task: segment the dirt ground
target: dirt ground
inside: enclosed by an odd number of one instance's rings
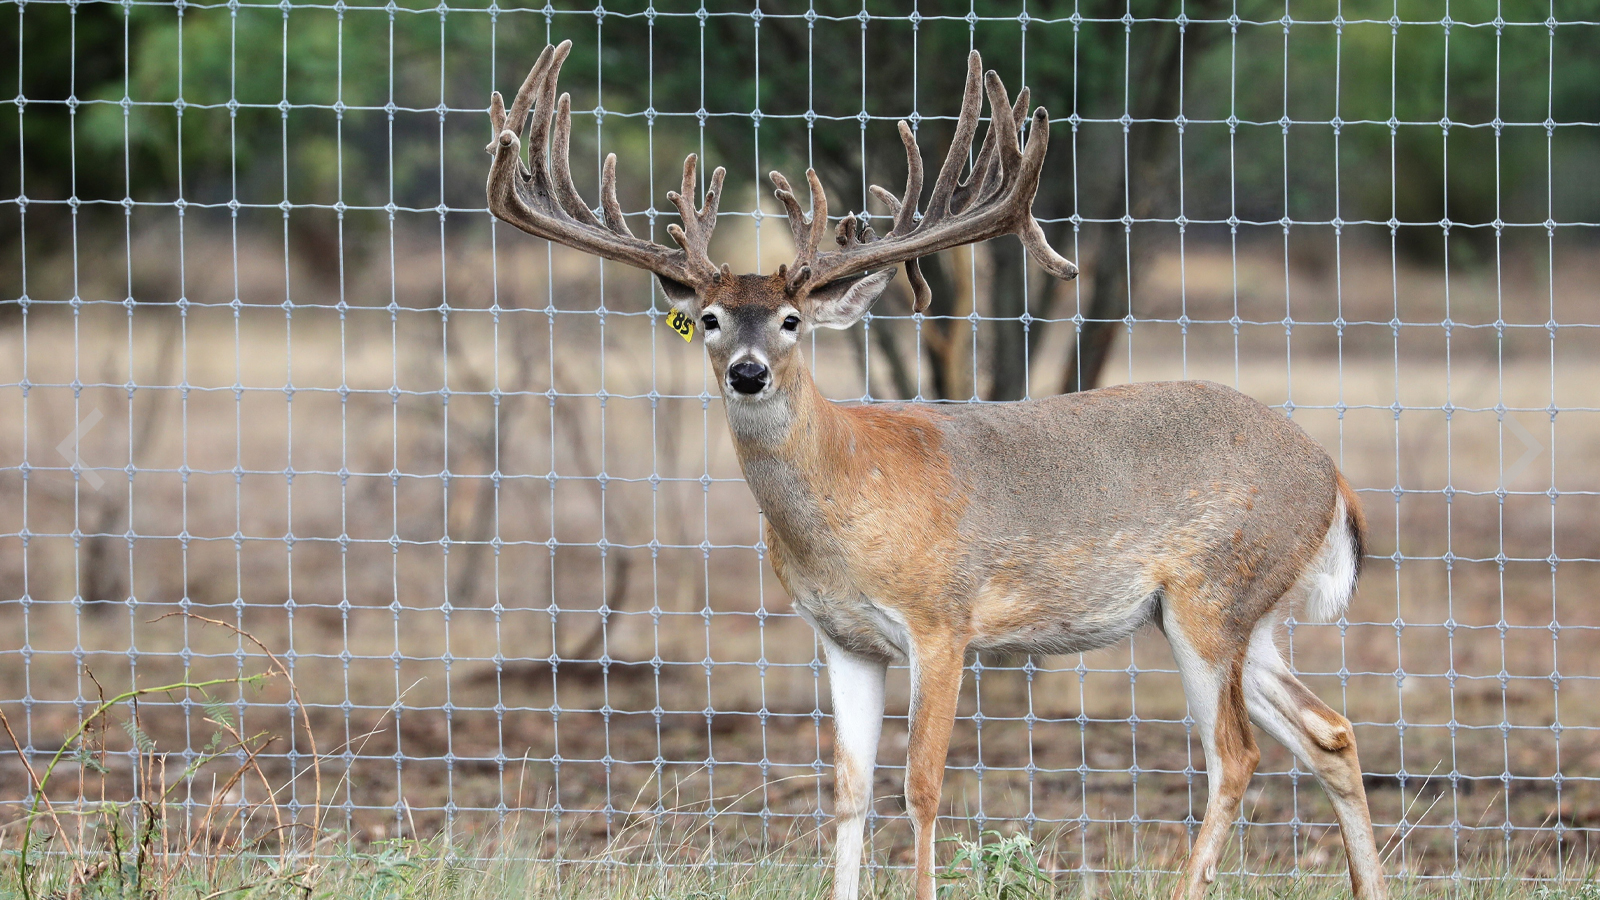
[[[143,300],[186,298],[192,306],[37,306],[0,324],[0,707],[34,752],[53,752],[96,696],[89,672],[109,689],[262,671],[262,657],[226,630],[163,615],[183,611],[223,619],[255,634],[291,666],[313,730],[294,727],[281,681],[228,694],[249,727],[280,734],[270,765],[279,776],[321,752],[329,824],[362,840],[491,826],[515,809],[543,818],[550,853],[634,845],[661,823],[706,823],[699,837],[734,855],[755,844],[822,847],[830,798],[827,680],[812,638],[761,556],[759,515],[740,477],[701,354],[645,315],[647,293],[633,273],[605,268],[605,316],[595,316],[596,266],[564,253],[509,253],[464,240],[441,262],[436,236],[401,235],[394,261],[374,250],[346,280],[344,310],[335,284],[261,240],[235,256],[225,242],[191,237],[180,285],[170,235],[141,235],[132,291]],[[1373,527],[1366,573],[1346,625],[1298,624],[1291,642],[1306,683],[1355,721],[1374,814],[1395,871],[1445,872],[1469,857],[1546,870],[1589,853],[1600,826],[1600,570],[1600,263],[1583,248],[1559,248],[1554,271],[1535,253],[1457,271],[1391,259],[1386,248],[1347,244],[1333,260],[1265,244],[1194,243],[1159,257],[1134,302],[1135,324],[1117,341],[1110,381],[1211,377],[1281,406],[1331,451],[1360,491]],[[1204,809],[1203,766],[1168,651],[1156,632],[1080,658],[980,659],[969,673],[945,788],[952,826],[1026,828],[1054,837],[1056,867],[1173,858]],[[1321,791],[1268,740],[1239,828],[1242,866],[1263,872],[1339,865],[1336,833]],[[877,788],[878,858],[900,860],[910,833],[901,814],[905,670],[894,671]],[[813,357],[825,392],[836,399],[892,395],[880,353],[863,376],[860,330],[817,341]],[[198,706],[151,696],[140,705],[140,726],[175,759],[211,733]],[[1035,384],[1054,385],[1073,334],[1056,321],[1029,359]],[[75,483],[56,447],[96,410],[78,451],[105,484]],[[130,289],[113,272],[84,274],[81,297],[120,300]],[[21,767],[0,764],[0,801],[25,796]],[[30,297],[71,296],[37,273]],[[915,324],[889,320],[910,359]],[[1081,286],[1058,299],[1055,318],[1069,318]],[[314,798],[304,777],[283,790],[303,804]],[[287,276],[299,308],[281,309]]]

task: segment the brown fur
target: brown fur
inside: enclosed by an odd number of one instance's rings
[[[1197,835],[1183,881],[1178,886],[1174,896],[1179,900],[1202,897],[1207,885],[1214,881],[1223,846],[1260,757],[1250,724],[1243,691],[1244,652],[1236,651],[1235,657],[1227,666],[1227,675],[1219,693],[1216,725],[1213,737],[1216,753],[1222,764],[1221,779],[1213,783],[1200,831]]]
[[[964,659],[964,645],[944,635],[923,635],[925,651],[917,655],[917,679],[921,689],[911,710],[905,787],[907,804],[915,832],[915,862],[918,875],[918,896],[923,895],[921,873],[932,871],[936,863],[934,856],[934,828],[941,792],[949,741],[961,685]]]
[[[1298,680],[1292,677],[1285,677],[1280,680],[1295,700],[1296,712],[1306,731],[1321,749],[1330,752],[1337,752],[1352,747],[1354,742],[1351,726],[1347,719],[1326,705]]]
[[[1228,668],[1228,676],[1221,689],[1215,734],[1216,746],[1226,765],[1222,791],[1225,802],[1237,802],[1228,798],[1242,797],[1244,790],[1259,761],[1259,752],[1250,725],[1244,698],[1242,677],[1245,656],[1239,652]]]

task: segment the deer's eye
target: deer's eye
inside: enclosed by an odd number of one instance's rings
[[[783,330],[790,332],[796,332],[800,323],[800,319],[795,315],[789,315],[783,321],[782,326]]]
[[[704,327],[708,332],[718,330],[720,326],[718,321],[715,315],[708,313],[701,316],[701,321]]]

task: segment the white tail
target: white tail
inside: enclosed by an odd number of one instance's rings
[[[1303,587],[1305,593],[1304,610],[1308,620],[1326,622],[1336,620],[1344,615],[1354,592],[1362,564],[1364,524],[1354,494],[1341,476],[1338,480],[1339,492],[1333,519],[1311,569],[1305,577]]]
[[[874,188],[895,222],[883,238],[853,215],[838,222],[835,250],[821,250],[828,223],[826,197],[813,171],[809,220],[783,177],[773,175],[798,247],[795,262],[769,275],[735,275],[706,256],[723,175],[717,169],[701,210],[692,206],[697,161],[686,160],[681,193],[669,194],[684,223],[668,227],[681,250],[634,238],[616,205],[614,157],[604,166],[601,221],[577,194],[567,167],[568,104],[554,98],[565,45],[546,49],[509,110],[493,96],[489,207],[498,216],[535,235],[651,270],[680,314],[700,321],[745,477],[767,519],[771,563],[797,607],[821,636],[828,656],[836,735],[836,900],[856,898],[864,821],[870,805],[888,662],[910,662],[912,690],[905,796],[915,834],[915,898],[934,898],[934,824],[964,662],[977,649],[1059,654],[1105,646],[1152,622],[1169,636],[1205,753],[1211,795],[1178,895],[1197,900],[1210,882],[1257,759],[1251,719],[1290,748],[1327,788],[1340,823],[1356,898],[1382,898],[1384,888],[1350,723],[1294,679],[1273,639],[1295,594],[1305,595],[1307,613],[1332,618],[1344,611],[1358,574],[1363,530],[1358,501],[1325,452],[1288,419],[1230,388],[1198,382],[1132,385],[1014,404],[837,406],[821,396],[797,349],[806,328],[847,328],[865,314],[903,263],[920,309],[929,299],[916,258],[951,247],[1015,233],[1042,267],[1063,278],[1077,269],[1050,249],[1030,210],[1045,156],[1049,117],[1042,108],[1027,115],[1027,90],[1012,104],[999,78],[972,53],[954,141],[922,210],[922,164],[910,127],[901,123],[909,174],[902,197]],[[966,179],[961,179],[986,92],[994,118]],[[532,113],[532,168],[523,162],[518,136]]]

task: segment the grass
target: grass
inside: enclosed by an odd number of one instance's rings
[[[269,679],[283,680],[297,707],[304,709],[290,669],[255,636],[219,620],[185,613],[194,624],[216,626],[255,646],[271,663],[264,671],[221,678],[186,677],[178,682],[134,688],[109,696],[91,670],[86,670],[100,698],[41,766],[35,766],[7,716],[0,710],[0,725],[26,772],[29,791],[11,840],[2,846],[16,895],[23,899],[93,897],[168,897],[190,885],[202,895],[225,896],[235,891],[207,886],[230,881],[236,869],[229,860],[254,859],[246,883],[270,883],[308,894],[316,868],[298,851],[318,845],[323,819],[321,761],[313,735],[307,734],[309,763],[286,779],[273,777],[258,760],[279,736],[247,730],[219,691],[258,689]],[[199,751],[178,756],[161,752],[141,717],[141,700],[162,697],[200,707],[212,732]],[[309,783],[315,798],[306,812],[280,802],[287,787],[298,781]],[[123,780],[112,775],[113,758],[130,758],[131,777]],[[117,731],[126,735],[125,752],[111,743]],[[270,874],[253,870],[271,858]],[[210,799],[197,805],[183,802],[207,794]],[[246,787],[260,799],[246,799]]]
[[[780,854],[758,861],[687,860],[668,865],[647,861],[554,861],[529,857],[515,831],[498,839],[449,844],[442,840],[380,842],[361,849],[343,845],[316,862],[286,869],[281,859],[246,856],[203,862],[198,860],[151,862],[163,868],[166,887],[159,893],[141,890],[109,873],[85,883],[72,881],[79,862],[54,856],[44,863],[43,896],[68,900],[159,897],[177,900],[238,900],[288,897],[339,900],[463,900],[470,898],[549,898],[555,900],[764,900],[768,898],[825,898],[831,895],[831,872],[816,859]],[[1069,898],[1116,900],[1168,896],[1176,883],[1172,873],[1142,873],[1133,869],[1046,875],[1039,869],[1040,849],[1023,836],[985,832],[982,841],[963,841],[939,878],[939,900],[1053,900]],[[1392,877],[1388,883],[1393,900],[1449,897],[1458,900],[1600,900],[1600,884],[1590,878],[1536,883],[1486,872],[1457,880]],[[1222,900],[1330,900],[1349,896],[1348,885],[1337,872],[1302,877],[1224,873],[1209,895]],[[879,867],[868,876],[863,895],[878,900],[910,898],[908,871]],[[0,900],[25,900],[15,877],[14,857],[0,876]]]

